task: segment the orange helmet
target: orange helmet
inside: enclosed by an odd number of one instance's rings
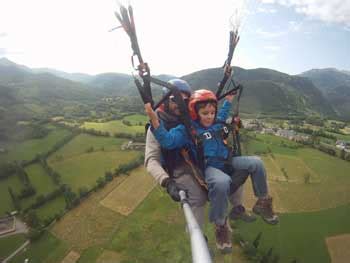
[[[215,94],[212,91],[204,89],[202,89],[194,91],[190,98],[190,100],[188,106],[189,111],[191,119],[195,121],[198,117],[196,106],[197,103],[204,102],[209,102],[209,101],[217,103],[217,98]]]

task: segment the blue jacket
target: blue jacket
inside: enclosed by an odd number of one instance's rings
[[[200,125],[199,121],[193,121],[192,124],[196,131],[197,135],[202,138],[204,156],[206,160],[206,166],[212,166],[220,169],[224,169],[224,160],[228,159],[229,150],[220,136],[216,136],[223,130],[224,123],[228,116],[232,105],[230,101],[225,101],[222,106],[217,115],[216,122],[211,126],[206,128]],[[192,152],[196,152],[196,148],[186,131],[185,126],[181,124],[167,131],[164,126],[163,122],[161,120],[160,125],[157,129],[152,129],[152,131],[162,147],[168,149],[175,149],[185,147],[189,147]]]

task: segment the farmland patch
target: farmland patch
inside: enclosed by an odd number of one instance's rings
[[[96,131],[108,132],[112,135],[116,133],[127,133],[129,134],[144,133],[144,125],[133,126],[135,125],[130,126],[123,124],[123,122],[119,120],[115,120],[113,121],[101,123],[93,122],[85,122],[81,127],[81,128],[98,130]]]
[[[49,165],[56,171],[61,175],[62,181],[67,184],[71,187],[73,191],[77,191],[81,187],[86,187],[89,189],[93,187],[99,177],[104,177],[106,171],[112,171],[120,165],[124,164],[136,159],[141,153],[134,151],[116,151],[112,152],[98,151],[93,152],[81,154],[67,159],[63,159],[63,161],[53,161],[49,160]]]
[[[133,170],[129,176],[104,199],[101,202],[102,205],[114,211],[126,216],[130,214],[143,200],[149,193],[153,189],[156,184],[154,180],[146,171],[142,166],[139,169]]]
[[[331,259],[331,263],[345,263],[349,262],[350,254],[350,248],[349,250],[350,244],[350,234],[342,234],[344,235],[339,235],[326,238],[326,242]]]
[[[79,252],[87,248],[94,246],[101,245],[108,241],[110,236],[119,225],[123,217],[117,213],[100,205],[100,201],[124,180],[127,176],[121,176],[116,178],[102,189],[99,190],[93,193],[77,207],[72,210],[61,218],[53,227],[52,232],[59,238],[70,244],[70,246]]]

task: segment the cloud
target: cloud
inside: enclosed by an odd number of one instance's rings
[[[257,10],[258,13],[267,13],[272,14],[277,12],[277,10],[272,8],[265,8],[259,7]]]
[[[294,8],[296,12],[300,13],[312,18],[327,22],[342,24],[350,26],[350,0],[297,0],[259,0],[263,3],[274,4],[279,4],[285,6]]]
[[[280,46],[264,46],[263,48],[270,51],[274,52],[278,52],[281,48]]]
[[[265,31],[260,28],[259,27],[256,31],[256,33],[262,37],[267,38],[276,38],[284,35],[288,32],[284,31],[280,31],[274,32]]]
[[[288,24],[290,26],[288,26],[289,31],[296,32],[300,31],[302,28],[303,22],[301,21],[302,22],[298,21],[300,22],[294,21],[289,21]]]
[[[277,1],[273,0],[261,0],[262,3],[267,4],[273,4]]]
[[[5,48],[0,48],[0,57],[3,56],[5,56],[7,53]]]

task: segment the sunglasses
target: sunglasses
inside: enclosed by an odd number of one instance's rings
[[[174,103],[176,103],[175,97],[173,96],[169,96],[169,100]],[[187,104],[189,103],[189,98],[183,98],[183,99],[186,105]]]

